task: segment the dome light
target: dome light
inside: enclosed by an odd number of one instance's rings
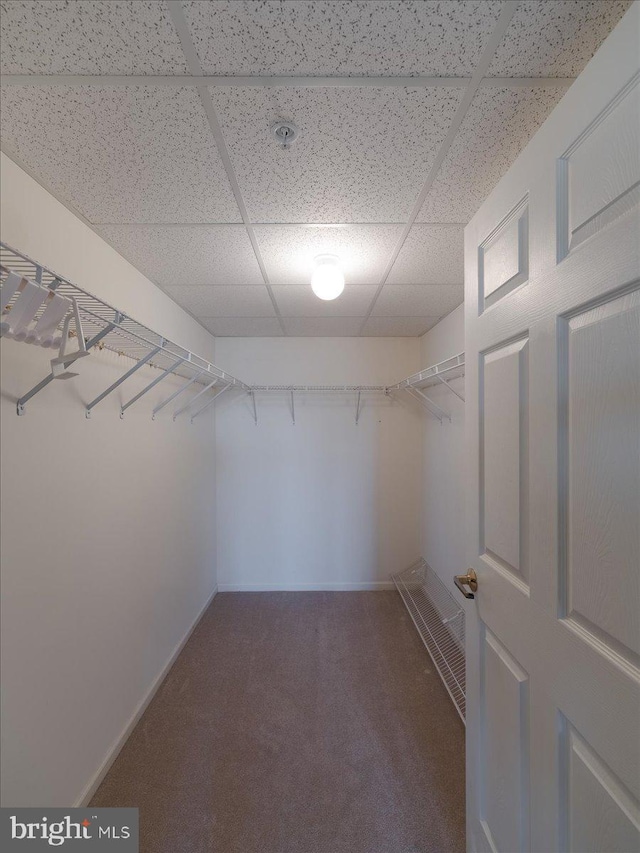
[[[318,298],[326,301],[335,299],[343,292],[345,284],[344,273],[340,267],[338,256],[326,254],[315,257],[315,266],[311,280],[311,286],[314,293]]]

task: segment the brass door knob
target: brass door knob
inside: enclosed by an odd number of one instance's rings
[[[463,575],[458,575],[454,576],[454,582],[456,586],[467,599],[474,599],[474,594],[478,588],[478,584],[476,572],[472,569],[469,569],[467,573]],[[464,587],[469,587],[469,591]]]

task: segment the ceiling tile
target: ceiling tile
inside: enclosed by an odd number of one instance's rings
[[[98,230],[118,251],[143,273],[160,286],[187,285],[254,285],[263,284],[263,279],[250,241],[244,226],[232,225],[202,226],[168,226],[101,225]]]
[[[363,336],[417,337],[421,336],[438,322],[439,317],[411,317],[370,317],[363,330]]]
[[[475,212],[566,91],[564,87],[546,88],[527,88],[518,89],[496,88],[482,88],[478,90],[418,216],[418,222],[467,222]]]
[[[258,317],[262,318],[275,317],[275,312],[266,287],[262,286],[240,285],[242,286],[199,286],[167,287],[166,292],[180,305],[196,317],[218,318],[223,317]]]
[[[375,304],[372,314],[376,316],[394,317],[423,316],[441,316],[446,314],[462,303],[464,296],[464,288],[463,284],[455,285],[430,285],[424,284],[390,285],[386,284],[383,288]]]
[[[270,317],[264,318],[198,318],[202,325],[215,336],[222,337],[248,337],[281,336],[283,333],[278,319]]]
[[[574,77],[578,75],[631,4],[630,0],[525,0],[519,6],[494,56],[488,72],[490,76],[519,77]]]
[[[1,71],[5,74],[186,74],[188,70],[178,37],[164,3],[146,0],[94,0],[90,2],[69,2],[65,0],[30,2],[1,2],[0,7],[0,40],[2,44]]]
[[[327,317],[331,316],[350,317],[361,317],[366,314],[377,289],[377,285],[347,285],[341,296],[334,300],[326,301],[318,298],[308,285],[274,285],[272,289],[281,314],[288,317]]]
[[[322,0],[249,2],[210,2],[206,0],[187,0],[183,5],[204,73],[228,75],[266,74],[271,75],[411,75],[470,76],[500,14],[501,3],[478,0],[442,0],[438,2],[373,0],[353,0],[347,3]]]
[[[348,337],[357,336],[363,318],[339,317],[298,318],[283,318],[288,336],[303,336]]]
[[[414,225],[411,230],[391,270],[388,280],[389,284],[458,284],[464,282],[464,233],[462,227],[431,225]]]
[[[8,86],[3,89],[2,142],[54,192],[93,222],[240,222],[241,218],[207,121],[195,89],[166,87],[36,87]]]
[[[310,282],[315,256],[328,253],[338,255],[348,284],[365,284],[378,283],[381,278],[402,230],[400,225],[315,226],[288,226],[256,227],[255,231],[261,254],[271,282],[282,284],[301,284]]]
[[[405,222],[448,130],[464,91],[458,88],[283,88],[219,87],[210,89],[249,215],[254,222],[312,222],[335,223],[360,222]],[[299,138],[285,151],[274,139],[269,128],[278,120],[290,120],[299,127]]]

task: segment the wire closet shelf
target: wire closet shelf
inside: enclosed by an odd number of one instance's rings
[[[451,415],[426,394],[425,390],[433,386],[444,386],[464,403],[464,394],[462,389],[451,384],[454,380],[463,378],[465,374],[465,356],[463,352],[419,372],[393,385],[255,385],[251,387],[254,409],[254,417],[257,425],[257,414],[255,404],[255,392],[274,393],[285,393],[290,395],[292,420],[295,425],[295,410],[294,395],[299,392],[308,393],[339,393],[343,392],[356,394],[356,426],[360,420],[362,394],[379,393],[390,396],[395,392],[405,391],[421,404],[422,408],[435,418],[442,424],[444,419],[451,421]]]
[[[249,392],[250,387],[205,359],[175,343],[19,251],[2,242],[0,246],[0,260],[4,274],[13,272],[27,280],[47,288],[53,293],[75,300],[81,320],[86,350],[97,346],[127,357],[137,363],[113,386],[88,406],[87,413],[113,389],[145,363],[162,371],[147,388],[124,406],[121,414],[162,378],[170,374],[183,378],[203,389],[212,388],[214,395],[233,386]],[[23,414],[26,403],[55,377],[51,374],[22,396],[17,404],[17,414]],[[33,317],[33,322],[37,322],[45,310],[42,306]],[[17,293],[9,305],[9,312],[17,297]],[[208,401],[204,400],[202,410],[208,406]],[[68,363],[74,359],[69,355]]]
[[[445,585],[422,558],[407,569],[393,576],[393,580],[440,676],[464,724],[466,711],[465,650],[465,613]]]
[[[463,378],[465,374],[465,353],[463,352],[422,370],[387,388],[387,392],[398,391],[405,391],[422,404],[424,408],[442,424],[444,419],[451,421],[451,415],[440,406],[426,393],[427,389],[436,386],[443,386],[464,403],[465,398],[463,390],[451,384],[454,380]]]
[[[92,348],[106,349],[132,360],[133,364],[119,379],[86,406],[86,416],[90,417],[92,409],[141,367],[146,364],[158,370],[157,376],[141,391],[121,406],[121,415],[169,374],[187,380],[184,386],[153,409],[153,418],[167,405],[192,386],[198,392],[174,412],[174,419],[186,411],[190,412],[192,420],[211,406],[219,395],[230,388],[236,388],[250,394],[254,420],[258,423],[256,393],[289,394],[292,420],[295,425],[295,393],[350,393],[355,397],[355,424],[360,421],[363,394],[383,394],[390,397],[394,392],[407,391],[430,414],[442,423],[444,419],[451,420],[451,416],[426,394],[426,389],[438,385],[445,386],[461,400],[465,400],[461,389],[450,384],[464,375],[464,352],[429,367],[393,385],[325,385],[297,384],[248,385],[194,353],[168,339],[16,249],[1,241],[0,260],[4,285],[12,272],[30,286],[63,297],[75,304],[82,331],[81,336],[69,328],[69,318],[60,321],[56,331],[62,333],[55,342],[74,336],[83,338],[78,342],[81,352],[66,353],[62,345],[59,358],[51,361],[52,370],[42,381],[21,396],[17,403],[17,415],[24,415],[26,403],[55,379],[63,379],[75,375],[67,370],[79,356],[86,355]],[[45,314],[47,302],[40,300],[38,309],[30,316],[29,327],[32,333]],[[4,308],[3,322],[19,300],[20,292],[16,291]],[[199,408],[191,409],[196,398],[200,400]]]

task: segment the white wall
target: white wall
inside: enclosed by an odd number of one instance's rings
[[[388,584],[390,574],[411,564],[420,554],[420,454],[421,416],[413,405],[379,396],[366,396],[359,425],[355,425],[355,395],[295,395],[296,424],[292,426],[288,396],[257,395],[258,425],[254,425],[248,397],[226,401],[217,412],[217,504],[218,580],[221,589],[370,588]],[[216,343],[219,363],[251,384],[391,384],[419,369],[419,338],[219,338]]]
[[[424,416],[423,439],[423,486],[422,553],[427,562],[450,588],[453,574],[465,572],[465,535],[464,518],[465,496],[465,440],[464,403],[443,386],[429,388],[427,393],[437,404],[451,415],[451,422],[444,420],[442,424],[428,414]],[[464,307],[462,304],[421,338],[421,369],[464,352]],[[464,387],[464,379],[452,381],[452,386],[461,391]]]
[[[209,360],[214,358],[214,337],[148,279],[114,250],[4,154],[0,151],[0,174],[1,178],[0,215],[3,241],[108,302],[178,344]]]
[[[28,403],[26,416],[16,417],[15,400],[48,373],[52,352],[3,339],[1,400],[2,630],[2,805],[68,806],[82,799],[132,718],[215,589],[215,466],[213,414],[204,415],[193,424],[162,415],[151,422],[151,407],[178,386],[168,378],[119,419],[119,406],[158,374],[147,365],[96,408],[88,421],[83,406],[125,371],[132,362],[105,350],[79,362],[79,378],[53,383]],[[203,356],[213,358],[214,340],[208,333],[9,160],[2,157],[2,213],[3,239]]]

